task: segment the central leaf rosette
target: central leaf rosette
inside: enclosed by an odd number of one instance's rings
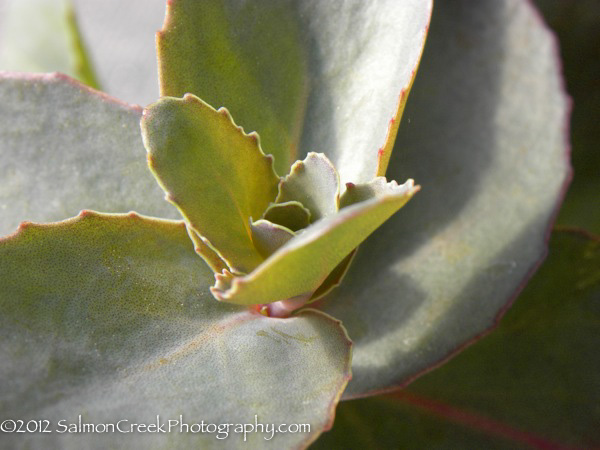
[[[347,183],[342,194],[337,170],[323,153],[309,153],[304,160],[295,162],[287,176],[279,178],[273,169],[273,156],[263,154],[257,133],[247,134],[235,124],[227,110],[223,108],[216,110],[195,96],[188,94],[182,99],[166,97],[146,109],[142,121],[142,130],[150,167],[166,194],[167,200],[174,204],[184,217],[189,235],[197,251],[215,273],[216,282],[210,291],[217,300],[244,305],[269,305],[262,308],[271,315],[283,315],[323,296],[340,283],[359,244],[406,203],[418,190],[411,179],[401,185],[378,176],[367,183],[357,184]]]

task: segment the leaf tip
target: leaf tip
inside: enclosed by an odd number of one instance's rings
[[[20,223],[16,231],[17,233],[25,231],[27,228],[31,228],[33,225],[33,223],[29,221],[24,221]]]
[[[220,107],[219,109],[218,107],[217,113],[224,117],[233,122],[233,119],[229,111],[226,107]],[[236,127],[241,131],[242,131],[242,127],[238,126]]]
[[[81,210],[79,214],[78,213],[78,218],[83,218],[81,219],[92,217],[97,215],[93,212],[89,210]]]
[[[219,301],[227,301],[228,297],[229,297],[228,293],[232,287],[232,283],[235,277],[235,275],[227,269],[223,269],[221,273],[215,273],[214,276],[215,280],[215,284],[209,288],[212,295]]]

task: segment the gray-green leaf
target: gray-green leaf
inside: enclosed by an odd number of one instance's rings
[[[411,120],[402,125],[387,178],[415,177],[424,189],[402,212],[382,226],[372,237],[362,244],[343,284],[330,295],[322,309],[343,321],[355,343],[353,378],[346,393],[348,397],[363,395],[403,384],[447,358],[467,343],[491,328],[547,251],[546,235],[570,173],[565,135],[569,109],[562,82],[555,43],[528,2],[514,0],[438,2],[422,64],[405,115]]]
[[[91,208],[106,212],[126,212],[134,210],[140,213],[167,218],[179,218],[177,210],[163,200],[163,194],[148,169],[139,129],[141,108],[128,105],[100,93],[93,91],[63,75],[55,74],[41,75],[0,73],[0,236],[13,232],[21,221],[55,221],[74,216],[82,209]]]
[[[169,3],[165,25],[158,36],[161,94],[179,97],[191,92],[216,107],[225,106],[247,131],[257,131],[263,140],[265,152],[274,154],[278,175],[286,174],[291,163],[312,151],[325,153],[338,169],[343,182],[367,182],[376,175],[384,175],[404,105],[418,66],[428,27],[432,4],[431,0],[379,0],[375,2],[356,0],[337,2],[318,0],[251,1],[229,0],[214,1],[176,0]]]
[[[308,311],[287,320],[267,318],[248,309],[216,302],[207,291],[214,275],[195,254],[183,223],[146,218],[134,214],[114,216],[85,212],[75,219],[48,225],[23,224],[17,234],[0,240],[0,357],[2,361],[0,391],[2,418],[50,420],[53,431],[60,420],[76,424],[80,413],[85,423],[120,423],[127,429],[134,423],[152,423],[183,419],[184,423],[230,424],[227,448],[288,448],[306,445],[331,424],[334,408],[350,376],[350,342],[339,322],[318,311]],[[176,427],[169,433],[67,433],[2,435],[2,445],[14,448],[112,448],[131,445],[155,448],[206,448],[221,447],[215,433],[183,433]],[[309,424],[310,432],[278,433],[271,439],[269,433],[249,433],[244,443],[244,433],[234,433],[234,425],[255,422],[267,424]]]

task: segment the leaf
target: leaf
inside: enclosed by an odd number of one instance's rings
[[[39,72],[50,72],[59,71],[74,77],[94,88],[100,88],[81,36],[73,7],[69,0],[9,0],[3,8],[1,45],[0,50],[0,66],[2,70]]]
[[[570,129],[574,177],[557,220],[560,225],[581,227],[600,234],[600,208],[589,207],[597,202],[600,182],[597,169],[600,165],[600,153],[597,149],[600,138],[600,129],[597,125],[597,110],[600,99],[600,86],[597,81],[600,70],[600,59],[597,52],[600,47],[600,4],[594,0],[583,0],[576,2],[559,2],[544,0],[534,1],[544,14],[546,20],[560,40],[560,48],[568,92],[572,97],[572,114]]]
[[[352,379],[345,394],[347,398],[367,395],[404,384],[444,360],[494,325],[546,253],[546,236],[569,175],[565,128],[568,117],[568,104],[564,92],[553,39],[527,2],[490,0],[475,2],[438,2],[418,79],[406,111],[407,121],[399,133],[387,178],[400,179],[414,177],[424,189],[400,214],[390,219],[361,246],[343,284],[329,295],[320,308],[343,321],[355,343]]]
[[[288,448],[310,443],[331,421],[334,406],[349,378],[350,343],[340,323],[319,312],[311,310],[288,320],[272,319],[235,306],[218,303],[206,291],[213,274],[193,252],[184,223],[145,218],[134,214],[114,216],[85,212],[76,218],[50,225],[22,224],[19,232],[0,241],[0,343],[0,356],[3,360],[0,393],[3,418],[45,418],[56,428],[59,420],[76,424],[81,413],[83,422],[101,424],[126,420],[125,425],[183,419],[188,424],[263,423],[310,423],[310,433],[279,433],[270,441],[266,433],[241,434],[229,429],[228,448]],[[184,433],[177,428],[168,433],[148,433],[16,434],[3,436],[3,444],[15,448],[42,448],[120,447],[127,442],[151,448],[205,448],[219,445],[214,433]]]
[[[580,233],[560,232],[553,233],[549,257],[495,331],[443,366],[417,380],[405,390],[379,399],[344,402],[338,407],[335,427],[320,440],[314,448],[465,448],[513,448],[520,446],[539,448],[597,448],[600,444],[600,436],[597,425],[600,420],[597,401],[600,396],[600,386],[597,381],[598,365],[597,350],[600,344],[597,326],[600,316],[600,239]]]
[[[85,84],[95,89],[102,90],[95,72],[92,61],[90,57],[80,31],[75,11],[73,5],[69,3],[67,11],[67,18],[70,40],[74,55],[74,67],[77,80],[78,79]]]
[[[255,246],[264,258],[268,257],[287,242],[294,237],[295,234],[290,230],[285,227],[275,224],[263,219],[251,223],[252,238]]]
[[[340,208],[345,208],[349,206],[376,198],[381,198],[396,192],[401,192],[407,187],[404,185],[398,185],[395,180],[388,182],[385,177],[377,177],[367,183],[359,184],[347,183],[345,192],[340,199]]]
[[[431,12],[431,1],[383,0],[373,4],[358,0],[336,3],[312,0],[299,3],[291,0],[276,2],[227,0],[211,2],[198,2],[194,0],[174,0],[168,4],[165,26],[158,36],[158,47],[161,94],[180,97],[189,92],[216,106],[225,106],[246,130],[256,130],[263,140],[265,152],[274,154],[277,172],[281,175],[286,174],[293,160],[302,159],[309,151],[324,152],[339,171],[343,182],[365,182],[377,175],[383,175],[407,94],[414,77],[423,46]]]
[[[139,133],[140,108],[124,104],[103,94],[92,91],[63,75],[32,75],[0,73],[0,235],[13,232],[21,221],[54,221],[73,216],[86,207],[109,212],[126,212],[134,210],[144,214],[169,218],[179,218],[177,211],[161,198],[161,191],[147,168],[144,150]]]
[[[216,251],[212,248],[210,244],[190,227],[186,228],[190,238],[194,244],[196,253],[201,256],[204,260],[215,273],[219,273],[228,268],[227,264],[223,261]]]
[[[265,211],[263,215],[264,219],[283,226],[293,231],[297,231],[307,227],[310,223],[311,212],[299,202],[295,201],[288,201],[290,202],[278,203],[272,203]]]
[[[335,215],[323,219],[315,223],[282,246],[250,274],[234,278],[225,289],[216,286],[210,290],[218,300],[244,305],[263,304],[305,296],[310,297],[342,260],[346,257],[371,233],[404,205],[418,191],[410,179],[403,187],[394,193],[346,208]]]
[[[494,435],[489,435],[480,430],[456,425],[432,411],[420,409],[408,401],[400,401],[390,396],[382,396],[342,402],[338,405],[335,424],[331,432],[326,433],[309,448],[312,450],[342,448],[349,450],[358,450],[366,448],[374,448],[382,450],[418,450],[429,448],[453,450],[459,448],[474,448],[490,450],[525,450],[533,447],[519,445],[514,441],[499,439]],[[556,448],[539,446],[534,448]],[[448,405],[443,406],[448,409]]]
[[[290,173],[280,181],[276,202],[281,203],[296,201],[300,203],[310,211],[310,218],[313,222],[334,214],[338,211],[340,190],[339,183],[339,176],[335,168],[325,155],[311,152],[303,161],[296,161],[292,166]]]
[[[253,217],[260,217],[269,204],[276,196],[279,179],[273,171],[272,158],[263,155],[257,134],[245,134],[241,128],[237,127],[226,109],[216,110],[193,95],[186,95],[183,99],[165,98],[145,109],[142,121],[142,134],[148,153],[148,161],[151,169],[167,194],[167,199],[176,206],[194,231],[207,240],[220,257],[236,272],[245,273],[250,272],[262,262],[263,258],[253,243],[249,219]]]
[[[178,1],[169,3],[164,28],[158,35],[157,43],[158,47],[161,96],[181,97],[187,93],[193,93],[212,105],[227,107],[245,129],[258,131],[263,139],[265,151],[274,155],[277,172],[284,175],[295,158],[295,149],[301,132],[307,93],[307,77],[304,50],[299,42],[300,30],[289,5],[258,5],[250,3],[215,1],[211,2]],[[269,26],[262,26],[260,22],[266,22]]]
[[[339,263],[312,295],[309,300],[309,302],[315,301],[325,296],[340,284],[345,276],[356,253],[357,249],[355,249]]]
[[[156,56],[155,33],[163,24],[166,0],[104,0],[100,2],[85,0],[73,0],[78,20],[83,37],[96,68],[104,90],[120,99],[142,105],[147,105],[159,98]]]

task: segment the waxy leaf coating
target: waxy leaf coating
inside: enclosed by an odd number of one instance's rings
[[[424,198],[393,219],[363,244],[345,285],[330,295],[322,307],[343,320],[357,344],[354,379],[347,396],[360,396],[405,384],[495,324],[509,300],[543,255],[546,247],[543,237],[568,174],[564,135],[566,108],[552,42],[525,2],[506,0],[440,2],[422,72],[397,149],[390,166],[391,178],[415,177],[425,186]],[[310,151],[323,151],[338,166],[343,183],[354,182],[362,199],[362,186],[385,171],[401,112],[415,73],[426,31],[431,2],[382,1],[377,9],[363,1],[347,1],[341,6],[319,1],[269,3],[229,0],[215,3],[173,0],[159,44],[162,84],[178,83],[189,70],[166,70],[169,60],[198,72],[189,78],[206,91],[187,90],[186,78],[179,96],[191,91],[219,106],[230,106],[248,132],[255,129],[271,143],[280,139],[285,145],[265,151],[278,154],[281,168]],[[59,357],[52,353],[57,343],[29,322],[31,316],[51,330],[44,320],[71,324],[72,316],[83,317],[63,353],[76,360],[61,364],[55,382],[59,388],[49,394],[64,398],[72,394],[70,372],[83,373],[75,387],[91,394],[81,400],[61,400],[62,411],[104,400],[102,386],[117,387],[100,408],[136,407],[147,410],[157,402],[142,390],[156,381],[173,380],[174,392],[156,394],[163,402],[183,403],[195,387],[204,389],[199,397],[222,407],[221,412],[235,410],[240,395],[232,395],[224,404],[212,370],[197,384],[197,367],[204,367],[206,356],[223,355],[216,360],[229,368],[220,375],[249,371],[254,381],[261,372],[242,358],[217,339],[238,335],[219,321],[218,308],[230,306],[202,300],[201,320],[208,324],[207,340],[215,344],[184,367],[169,365],[149,383],[125,383],[111,375],[109,382],[89,375],[116,368],[101,360],[89,369],[82,361],[95,363],[96,328],[88,329],[97,303],[82,302],[96,285],[74,272],[77,291],[67,308],[56,308],[44,318],[31,308],[19,316],[18,306],[0,320],[11,323],[3,342],[11,384],[4,386],[7,398],[21,388],[22,398],[11,397],[10,410],[46,411],[30,400],[45,396],[46,378],[36,378],[24,389],[18,385],[41,373],[53,374]],[[213,244],[188,226],[188,232],[213,270],[221,269],[214,292],[244,302],[290,294],[282,283],[290,281],[300,291],[315,280],[326,280],[305,296],[317,294],[330,278],[340,279],[344,262],[328,253],[330,245],[316,245],[314,254],[307,249],[329,232],[342,242],[347,236],[325,219],[284,245],[246,276],[231,275]],[[248,403],[286,399],[284,391],[271,392],[288,373],[298,355],[279,352],[270,360],[271,346],[250,354],[268,371],[277,363],[279,380],[265,379],[265,385]],[[251,351],[257,337],[269,339],[292,335],[280,329],[273,334],[255,328],[264,323],[287,323],[244,312],[241,328],[250,332],[233,343]],[[144,328],[151,341],[177,350],[181,344],[163,339],[168,331],[188,333],[186,343],[194,341],[199,323],[179,321],[163,332],[163,322]],[[247,37],[282,28],[290,30],[278,52]],[[315,272],[312,282],[279,276],[300,262]],[[384,200],[376,197],[341,209],[338,219]],[[114,315],[101,319],[109,322],[124,309],[143,300],[139,295],[124,306],[107,294]],[[255,84],[235,89],[231,105],[220,99],[239,78]],[[6,264],[0,264],[1,282],[24,274]],[[161,271],[151,282],[162,287],[181,282],[179,271],[170,282]],[[288,90],[261,88],[289,76],[296,69]],[[170,303],[163,310],[177,311],[178,300],[151,297],[150,312],[163,300]],[[329,272],[323,274],[313,267],[316,255],[323,256]],[[179,35],[184,48],[169,47],[165,35]],[[144,335],[135,349],[144,358],[150,350]],[[296,39],[307,60],[280,65],[297,57]],[[242,225],[251,237],[250,217],[256,220],[261,215],[248,214]],[[334,346],[321,354],[338,356],[348,349]],[[72,134],[65,149],[78,148],[77,133]],[[60,257],[68,240],[49,248]],[[219,54],[224,48],[222,64],[202,56]],[[116,359],[126,364],[132,354],[118,352]],[[128,320],[116,331],[134,332]],[[47,353],[29,353],[32,342]],[[14,288],[3,300],[17,302]],[[328,357],[312,359],[309,371]],[[123,345],[122,334],[106,335]],[[196,259],[205,279],[211,273]],[[131,149],[117,141],[116,152]],[[28,303],[38,305],[49,300],[45,292],[40,301]],[[146,196],[143,186],[131,195]],[[83,260],[71,257],[76,270]],[[221,26],[228,15],[234,25]],[[347,375],[347,364],[335,369]],[[280,116],[285,126],[272,126]],[[269,134],[272,129],[283,130],[279,136]],[[205,7],[210,14],[194,15]],[[272,292],[264,291],[275,280]],[[300,342],[309,334],[300,331]],[[112,278],[105,285],[116,286]]]
[[[418,189],[411,180],[402,186],[377,179],[384,187],[379,194],[339,213],[339,179],[336,170],[325,155],[313,153],[293,165],[290,174],[280,181],[273,171],[272,157],[263,155],[256,134],[247,135],[237,126],[225,108],[217,111],[193,95],[189,94],[182,99],[164,98],[145,110],[142,122],[142,129],[150,166],[167,195],[167,199],[177,206],[186,220],[197,251],[217,274],[216,283],[210,290],[218,300],[245,305],[265,304],[293,299],[301,306],[300,299],[318,298],[338,285],[351,260],[350,253],[379,226],[406,203]],[[298,211],[298,207],[309,210],[308,218],[316,222],[295,234],[292,230],[264,219],[252,222],[253,217],[261,217],[273,199]],[[324,286],[314,298],[313,294],[322,285]]]
[[[526,448],[551,449],[583,449],[598,448],[600,444],[598,399],[600,394],[598,349],[600,345],[598,300],[600,296],[600,238],[579,232],[553,231],[548,257],[496,329],[483,340],[466,349],[457,357],[411,384],[406,389],[387,396],[341,403],[336,412],[336,421],[333,430],[322,437],[312,449],[367,448],[387,449],[410,448],[470,448],[503,449]]]

